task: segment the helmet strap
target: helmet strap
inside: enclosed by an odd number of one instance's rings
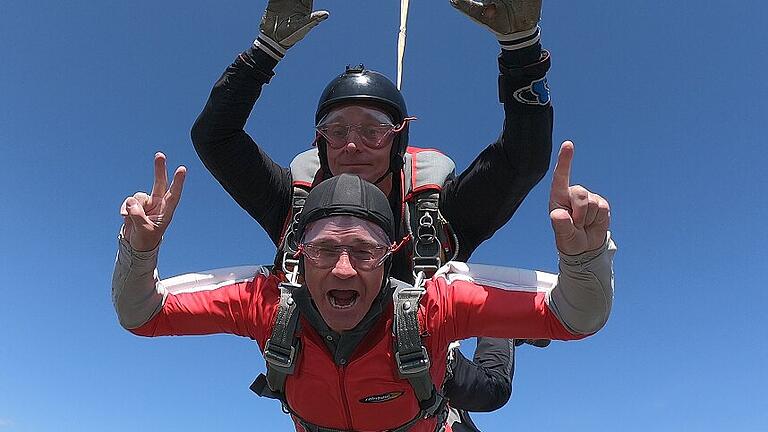
[[[373,184],[378,186],[380,182],[381,182],[388,176],[392,173],[391,169],[388,169],[385,173],[376,180],[373,183]]]

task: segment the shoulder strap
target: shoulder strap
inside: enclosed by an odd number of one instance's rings
[[[271,336],[266,342],[263,352],[266,363],[267,373],[258,377],[251,385],[251,390],[261,396],[276,398],[284,401],[285,383],[287,376],[294,373],[297,357],[301,348],[300,340],[296,335],[300,314],[292,297],[293,289],[297,286],[282,282],[279,286],[281,295],[279,304],[272,330]]]
[[[307,197],[320,167],[317,148],[313,148],[297,155],[292,161],[290,166],[293,190],[292,191],[292,204],[284,226],[275,260],[275,268],[290,276],[295,273],[298,267],[298,261],[292,257],[296,252],[293,247],[296,226]]]
[[[296,283],[296,276],[298,269],[298,260],[294,257],[297,252],[294,247],[295,234],[299,219],[308,195],[308,190],[302,187],[294,186],[292,196],[292,204],[280,242],[278,246],[274,264],[276,269],[282,271],[286,276],[289,282]]]
[[[405,157],[405,180],[408,188],[405,195],[408,211],[407,230],[413,241],[412,270],[414,277],[422,271],[429,278],[447,261],[457,257],[459,247],[458,240],[449,223],[442,215],[439,210],[440,193],[445,183],[455,177],[455,164],[451,159],[438,150],[408,147]]]
[[[398,283],[393,294],[394,310],[394,318],[393,329],[396,336],[395,347],[395,360],[399,376],[409,381],[419,402],[423,417],[429,417],[435,415],[444,408],[444,399],[434,386],[430,373],[431,364],[427,350],[422,344],[418,321],[419,302],[425,291],[423,284],[424,273],[420,273],[417,278],[415,286],[411,286],[404,283]]]

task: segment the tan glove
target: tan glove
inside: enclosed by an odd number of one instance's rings
[[[452,6],[460,11],[474,21],[487,28],[495,35],[502,45],[503,49],[511,50],[533,45],[539,41],[539,33],[537,25],[541,15],[542,0],[450,0]]]
[[[278,61],[284,57],[286,50],[305,37],[308,32],[329,16],[329,11],[312,11],[313,0],[269,0],[266,10],[260,25],[260,34],[254,43],[259,48]]]

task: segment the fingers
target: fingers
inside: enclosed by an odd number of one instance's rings
[[[473,0],[450,0],[452,6],[467,15],[474,20],[482,24],[484,24],[482,21],[483,17],[483,13],[485,5],[481,2]]]
[[[569,188],[569,200],[570,204],[568,206],[571,210],[571,215],[575,227],[580,229],[584,227],[587,216],[590,200],[590,194],[588,190],[581,186],[577,185]]]
[[[167,189],[167,185],[166,158],[164,154],[160,152],[157,152],[154,157],[154,181],[151,196],[156,197],[160,197],[164,195]]]
[[[310,21],[311,21],[315,22],[315,26],[329,17],[329,12],[324,10],[320,10],[318,11],[312,12],[310,16]]]
[[[177,206],[181,196],[186,175],[186,167],[180,166],[175,171],[172,182],[164,197],[166,204],[166,212],[172,215]]]
[[[553,174],[551,189],[551,197],[557,199],[558,203],[567,196],[570,185],[570,181],[571,167],[574,154],[574,144],[570,141],[564,141],[558,154],[558,159]]]
[[[599,198],[598,203],[598,208],[596,216],[593,224],[603,230],[607,231],[610,225],[610,206],[608,201],[602,197],[598,195]]]
[[[585,215],[584,226],[589,226],[593,224],[597,215],[598,209],[598,204],[599,202],[597,194],[590,193],[588,197],[588,204],[587,209]]]
[[[292,46],[305,37],[308,32],[310,31],[320,23],[329,17],[329,12],[321,10],[321,11],[312,12],[305,24],[280,41],[281,44],[287,46]]]

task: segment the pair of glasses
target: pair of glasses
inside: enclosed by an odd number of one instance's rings
[[[383,264],[386,259],[392,252],[392,248],[387,246],[366,246],[330,245],[318,245],[310,243],[304,243],[299,246],[299,252],[309,259],[318,269],[327,269],[335,266],[343,253],[346,253],[352,266],[359,270],[370,271],[375,269]]]
[[[350,136],[353,130],[357,134],[362,144],[373,149],[379,149],[386,145],[388,137],[403,130],[409,121],[416,120],[412,116],[404,119],[401,125],[397,126],[390,124],[379,123],[359,124],[331,123],[322,124],[316,127],[317,132],[326,139],[328,146],[334,149],[341,149],[350,143]]]
[[[316,129],[326,140],[329,146],[334,149],[340,149],[347,145],[350,141],[350,135],[352,131],[355,131],[361,143],[370,148],[377,149],[384,146],[387,138],[393,133],[395,127],[390,124],[352,124],[333,123],[319,126]]]

